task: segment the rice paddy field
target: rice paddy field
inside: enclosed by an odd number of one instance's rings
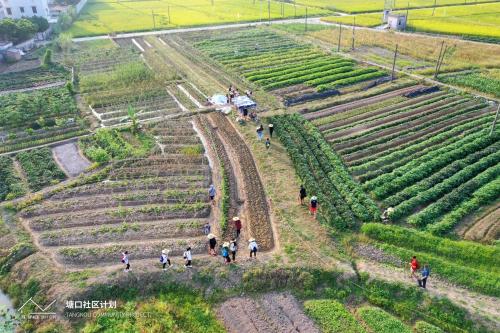
[[[231,1],[227,0],[215,1],[196,0],[180,1],[175,0],[145,1],[123,1],[119,2],[107,0],[90,0],[84,8],[78,19],[69,30],[75,37],[108,34],[113,33],[151,30],[184,27],[265,20],[269,19],[268,2],[261,0],[239,0]],[[271,19],[302,17],[306,15],[306,7],[302,5],[275,1],[269,1]],[[315,7],[308,7],[308,15],[325,15],[330,12],[326,9]]]
[[[435,9],[431,8],[409,10],[407,30],[423,32],[458,35],[469,37],[477,37],[495,40],[500,38],[500,3],[488,3],[486,4],[479,4],[459,6],[449,6],[439,7]],[[364,14],[356,15],[356,25],[369,27],[373,27],[382,25],[382,18],[380,13]],[[352,25],[354,21],[352,16],[343,16],[341,17],[332,17],[324,18],[325,21]]]

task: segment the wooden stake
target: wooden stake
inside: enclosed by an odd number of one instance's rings
[[[155,20],[154,10],[152,8],[152,14],[153,26],[153,30],[155,30],[156,29]]]
[[[307,23],[308,19],[308,7],[306,7],[305,12],[305,31],[307,32],[308,27],[307,25],[308,21]]]
[[[338,45],[337,52],[340,52],[341,40],[342,29],[342,25],[340,22],[339,31],[339,36]]]
[[[444,44],[444,40],[443,39],[441,46],[437,61],[435,71],[434,78],[438,77],[437,76],[438,71],[439,63],[443,49]]]
[[[448,47],[449,46],[445,45],[441,58],[440,63],[439,61],[438,69],[436,74],[436,78],[438,76],[441,68],[442,63],[443,63],[446,52],[448,48]]]
[[[356,24],[355,20],[356,18],[354,15],[353,19],[353,23],[352,38],[352,50],[356,49],[355,48],[355,28]]]
[[[434,4],[433,9],[432,16],[434,16],[435,10],[437,4],[437,0],[434,0]]]

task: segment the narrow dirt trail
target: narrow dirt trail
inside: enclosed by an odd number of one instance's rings
[[[441,297],[445,297],[455,304],[468,310],[477,317],[476,319],[482,322],[486,325],[491,326],[492,322],[486,322],[481,318],[490,318],[496,322],[495,330],[500,330],[500,299],[490,296],[482,295],[453,285],[437,278],[431,275],[427,283],[427,287],[426,292],[434,296]],[[409,277],[409,271],[392,267],[385,266],[371,261],[357,261],[357,267],[359,271],[368,273],[371,277],[391,282],[399,282],[409,285],[416,284],[416,281]]]

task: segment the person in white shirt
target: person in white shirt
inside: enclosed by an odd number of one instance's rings
[[[122,253],[122,258],[121,262],[126,265],[125,269],[124,270],[125,272],[129,272],[130,268],[129,260],[128,251],[126,251]]]
[[[249,244],[248,248],[250,252],[250,258],[252,258],[252,253],[255,259],[256,258],[256,254],[258,250],[258,245],[254,238],[250,238],[249,240]]]
[[[164,249],[161,254],[160,261],[163,265],[163,271],[165,271],[167,270],[166,265],[168,264],[169,267],[173,266],[171,264],[170,258],[169,260],[168,255],[170,251],[166,249]]]
[[[184,253],[183,256],[185,260],[186,263],[185,264],[186,267],[191,268],[192,266],[192,258],[191,249],[189,246]]]
[[[236,259],[236,254],[238,249],[236,239],[234,241],[233,239],[230,243],[229,249],[232,255],[232,260],[235,261]]]

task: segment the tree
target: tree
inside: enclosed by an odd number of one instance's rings
[[[133,135],[137,134],[139,129],[137,115],[135,109],[131,106],[129,104],[128,109],[128,115],[130,119],[132,122],[131,127],[131,131]]]
[[[72,39],[72,35],[69,33],[61,33],[58,37],[56,41],[57,46],[58,46],[61,51],[66,54],[67,53],[71,50],[73,44]]]
[[[44,66],[46,67],[51,65],[52,63],[52,51],[51,49],[47,49],[42,59],[42,66]]]
[[[49,27],[49,25],[48,21],[44,17],[34,16],[28,19],[37,26],[37,32],[42,32],[46,31]]]
[[[13,33],[13,39],[17,42],[21,42],[26,40],[32,37],[37,31],[37,27],[34,23],[27,19],[22,19],[16,20],[16,29]]]

